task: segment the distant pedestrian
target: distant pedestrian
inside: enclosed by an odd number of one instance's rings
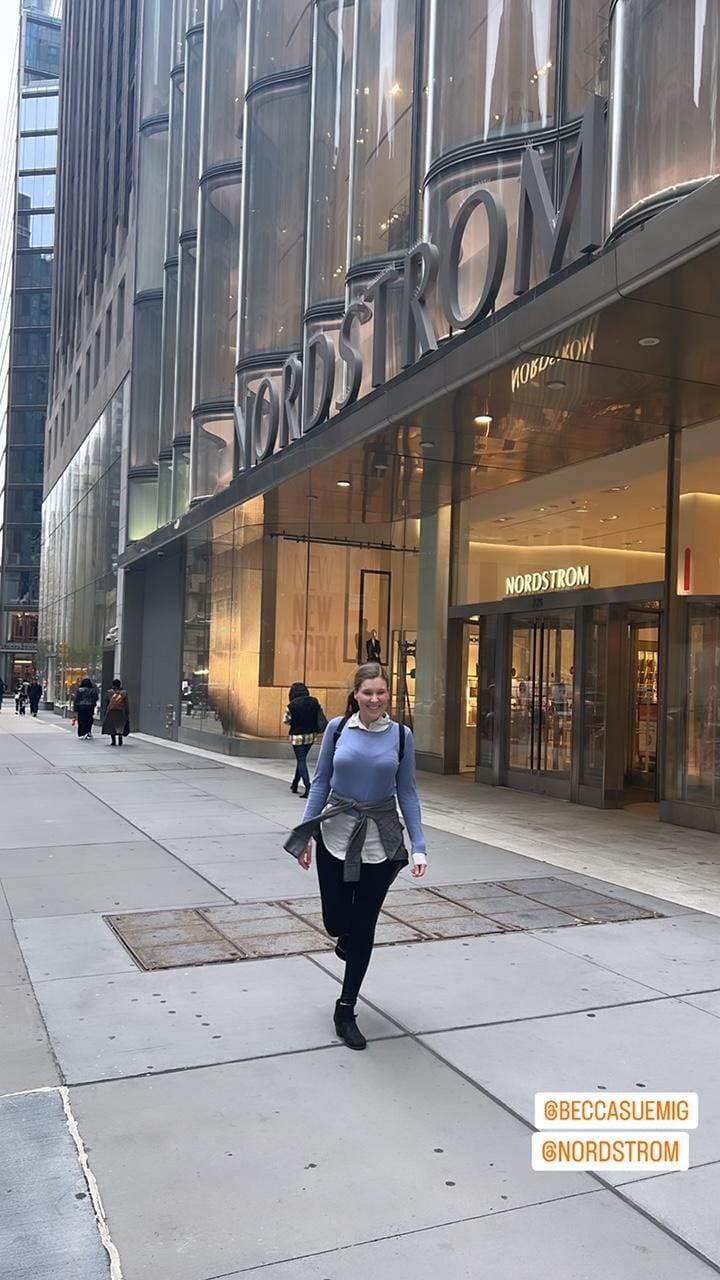
[[[43,687],[35,675],[29,686],[28,697],[32,717],[37,717],[39,705],[42,698]]]
[[[2,709],[2,703],[6,689],[5,683],[0,676],[0,712]]]
[[[289,726],[289,736],[296,759],[296,769],[290,788],[293,793],[298,793],[299,782],[303,783],[304,790],[301,794],[306,798],[310,790],[310,780],[306,759],[315,739],[315,735],[323,732],[327,726],[327,721],[319,701],[309,693],[307,686],[301,682],[296,682],[289,689],[289,700],[284,719],[285,724]]]
[[[122,746],[124,737],[129,733],[129,704],[127,694],[119,678],[114,678],[111,689],[107,691],[105,703],[105,713],[102,726],[102,734],[111,737],[110,745],[117,745]]]
[[[26,712],[26,706],[28,699],[29,684],[25,681],[18,681],[15,697],[15,706],[16,714],[24,716]]]
[[[306,870],[312,861],[311,837],[316,841],[318,874],[324,926],[330,936],[338,939],[335,952],[345,963],[344,983],[334,1011],[335,1033],[352,1049],[363,1050],[367,1044],[355,1021],[355,1004],[371,957],[377,920],[387,892],[402,867],[409,862],[397,809],[398,802],[412,841],[413,877],[423,877],[427,864],[419,798],[417,792],[413,735],[406,727],[391,720],[387,710],[390,698],[387,673],[378,663],[365,663],[357,669],[345,716],[331,719],[326,730],[303,819],[284,844]]]
[[[381,642],[378,636],[377,631],[373,629],[370,634],[366,642],[366,652],[368,662],[374,662],[381,663],[382,660],[381,655],[382,649]]]
[[[75,717],[73,723],[77,722],[77,730],[78,738],[88,740],[92,739],[92,727],[95,709],[99,696],[97,688],[88,676],[81,680],[73,701],[73,706]]]

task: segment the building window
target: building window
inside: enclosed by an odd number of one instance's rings
[[[85,358],[84,401],[87,402],[90,395],[91,383],[91,353],[88,348]]]
[[[93,388],[97,385],[99,379],[100,373],[101,339],[101,332],[99,327],[95,334],[94,343],[93,378]]]
[[[124,277],[120,282],[117,293],[116,316],[116,343],[119,344],[123,337],[124,333],[125,305],[125,298],[126,288]]]
[[[311,207],[308,232],[310,239],[310,261],[308,283],[308,303],[343,298],[346,272],[350,134],[351,78],[355,5],[341,0],[323,0],[318,11],[318,36],[315,81],[313,160],[311,179]]]
[[[23,170],[44,169],[55,169],[57,160],[57,133],[24,137],[20,138],[19,159],[19,168]]]
[[[33,209],[53,209],[55,204],[56,184],[56,176],[53,172],[45,174],[28,174],[20,176],[18,180],[18,212],[26,212]]]
[[[51,317],[51,293],[47,291],[39,291],[27,292],[18,290],[15,294],[15,304],[14,321],[16,328],[25,327],[41,327],[50,325]]]
[[[274,0],[255,0],[252,29],[252,55],[250,73],[251,82],[272,73],[308,65],[310,60],[311,6],[306,0],[286,0],[279,8]]]
[[[110,361],[112,348],[112,303],[106,310],[104,325],[105,325],[104,350],[104,361],[106,368]]]
[[[47,368],[49,361],[49,332],[25,331],[15,331],[13,343],[13,365],[18,366],[38,366]]]
[[[16,223],[16,245],[19,250],[53,246],[54,240],[54,215],[47,213],[31,213],[23,211],[18,211]]]
[[[49,376],[47,369],[42,370],[18,369],[13,373],[11,393],[14,402],[21,404],[30,405],[46,405],[48,400]]]
[[[80,412],[81,402],[81,366],[78,366],[75,378],[75,418],[77,418]]]
[[[202,403],[208,400],[232,396],[236,357],[237,327],[237,298],[241,192],[240,174],[203,184],[201,192],[202,211],[198,264],[198,336],[196,355],[198,373],[196,402]]]
[[[52,255],[39,252],[20,252],[16,258],[16,284],[18,288],[45,287],[50,288],[52,284],[53,261]]]
[[[214,165],[240,160],[242,153],[242,130],[245,84],[245,56],[246,0],[208,0],[205,27],[207,78],[205,113],[206,126],[203,142],[202,170],[206,170]]]
[[[40,94],[23,97],[21,104],[20,127],[22,132],[38,132],[46,130],[56,130],[58,126],[58,94]]]

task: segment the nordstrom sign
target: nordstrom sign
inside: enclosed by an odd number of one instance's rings
[[[479,187],[470,192],[455,215],[444,255],[431,242],[420,242],[405,254],[400,264],[389,266],[371,283],[362,298],[350,303],[340,325],[337,348],[326,332],[319,332],[309,341],[305,369],[298,353],[287,358],[280,378],[265,376],[234,414],[241,470],[247,469],[311,431],[331,416],[338,361],[342,367],[343,394],[333,405],[338,413],[357,401],[364,376],[363,359],[355,338],[356,328],[373,321],[370,380],[373,388],[383,385],[387,376],[387,331],[389,288],[399,284],[402,289],[400,339],[402,368],[412,365],[421,356],[438,349],[438,339],[427,301],[435,294],[453,331],[468,329],[492,313],[504,278],[508,252],[508,218],[501,198],[487,188]],[[604,101],[594,96],[586,110],[563,199],[557,216],[539,153],[530,147],[522,154],[514,281],[515,294],[523,294],[530,286],[533,249],[537,241],[549,276],[562,266],[571,230],[577,225],[580,254],[599,248],[603,238],[603,200],[605,157]],[[485,278],[472,307],[464,310],[460,300],[460,273],[468,224],[477,210],[486,218],[488,245]],[[575,359],[574,347],[567,353]]]
[[[505,584],[505,597],[532,594],[536,595],[547,591],[551,591],[589,587],[591,575],[590,564],[524,573],[507,577]]]

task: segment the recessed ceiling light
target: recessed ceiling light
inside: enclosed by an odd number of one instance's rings
[[[562,379],[549,379],[545,384],[548,390],[559,390],[564,389],[567,385],[566,381]]]
[[[661,340],[659,337],[647,336],[638,340],[638,345],[645,347],[654,347],[660,344]]]
[[[350,487],[350,482],[346,480],[336,482],[338,487],[346,488]]]
[[[618,514],[611,514],[611,515],[601,518],[602,523],[614,521],[620,518]]]
[[[490,415],[484,414],[479,415],[475,416],[474,421],[477,425],[483,426],[487,426],[491,425],[493,419]]]
[[[419,446],[423,449],[431,449],[435,448],[434,442],[430,441],[421,441]]]
[[[604,492],[611,493],[624,492],[630,490],[630,485],[626,484],[627,485],[620,485],[612,486]]]
[[[499,517],[493,522],[498,523],[504,523],[509,521],[511,517],[507,516],[501,516],[503,517]]]

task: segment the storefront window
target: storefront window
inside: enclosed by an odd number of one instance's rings
[[[554,123],[557,52],[557,0],[531,0],[519,7],[513,0],[497,0],[481,6],[468,0],[452,4],[439,4],[437,13],[436,80],[433,131],[433,156],[441,155],[459,144],[545,128]]]
[[[676,582],[678,595],[686,600],[685,621],[673,647],[672,662],[682,664],[680,706],[669,706],[670,715],[684,718],[684,743],[681,796],[689,802],[720,805],[720,560],[718,556],[720,541],[720,474],[717,461],[720,454],[720,424],[714,423],[682,432],[681,473],[678,524],[678,560]]]
[[[244,105],[245,75],[246,0],[209,0],[205,25],[206,69],[205,130],[204,134],[202,167],[203,173],[214,165],[240,160],[242,155],[242,125]]]
[[[343,297],[347,255],[347,238],[352,54],[355,0],[325,0],[318,7],[318,24],[314,116],[313,165],[311,179],[309,302]]]
[[[611,19],[610,178],[610,226],[614,225],[637,206],[677,196],[719,172],[720,98],[717,93],[717,51],[720,23],[720,0],[696,0],[691,4],[677,4],[675,0],[618,0]]]
[[[253,0],[252,55],[250,71],[251,83],[265,76],[291,69],[307,66],[310,60],[311,17],[312,7],[311,0],[285,0],[279,7],[275,0]]]
[[[416,17],[414,0],[369,0],[360,7],[357,59],[356,115],[353,164],[352,261],[406,247],[413,238],[410,189],[413,121],[413,84]]]
[[[497,487],[457,504],[462,535],[455,562],[453,604],[499,600],[511,596],[526,597],[584,586],[593,589],[663,582],[664,574],[667,441],[657,440],[601,458],[596,458],[512,485],[501,474],[506,467],[503,422],[492,418],[478,430],[476,465],[498,468]]]
[[[237,173],[205,183],[201,189],[201,219],[198,262],[198,338],[195,354],[197,370],[196,403],[232,397],[236,357],[237,329],[237,297],[241,204],[241,175]]]
[[[300,338],[305,257],[305,225],[307,186],[308,90],[307,83],[278,86],[252,97],[247,108],[250,141],[246,197],[245,274],[242,343],[244,353],[295,348]]]
[[[601,607],[585,611],[585,665],[582,703],[583,713],[583,727],[581,766],[581,780],[584,784],[598,788],[603,786],[604,776],[606,723],[607,719],[607,640],[608,626],[607,609]]]

